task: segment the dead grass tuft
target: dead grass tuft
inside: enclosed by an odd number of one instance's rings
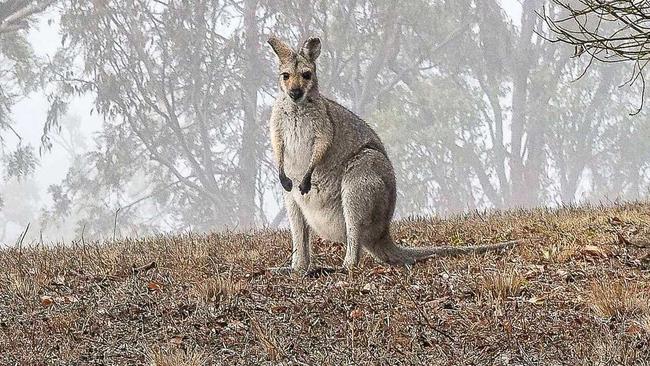
[[[169,349],[164,350],[159,348],[151,348],[147,356],[147,359],[150,366],[203,366],[208,365],[211,360],[208,354],[201,350],[195,349],[191,350]]]
[[[589,288],[585,296],[587,304],[598,317],[609,319],[622,320],[642,316],[647,316],[650,311],[650,298],[646,292],[637,284],[631,284],[624,281],[620,281],[609,279],[598,279],[593,282]]]
[[[274,362],[278,361],[285,356],[283,350],[279,346],[277,338],[270,332],[267,326],[266,329],[262,327],[257,319],[253,318],[251,320],[251,328],[253,333],[263,348],[269,360]]]
[[[12,273],[8,275],[9,281],[9,291],[14,294],[18,298],[26,301],[36,299],[39,291],[40,287],[37,282],[31,279],[19,274]]]
[[[544,261],[551,263],[564,263],[571,260],[576,256],[579,251],[578,247],[574,244],[562,244],[554,243],[544,248],[544,247],[540,249]]]
[[[206,279],[200,280],[192,286],[192,293],[194,297],[201,302],[206,303],[213,303],[227,300],[245,292],[247,288],[247,284],[245,281],[238,279],[234,279],[231,274],[228,276],[218,275]]]
[[[478,293],[490,300],[500,302],[506,301],[509,298],[519,296],[526,283],[526,279],[518,272],[511,268],[506,270],[489,273],[482,277],[479,283]]]

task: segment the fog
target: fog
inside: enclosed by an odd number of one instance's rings
[[[543,1],[408,1],[316,1],[89,1],[63,0],[30,17],[19,31],[0,33],[0,129],[1,179],[0,243],[13,245],[28,227],[24,242],[53,242],[147,235],[163,232],[204,231],[288,226],[282,207],[282,191],[270,147],[267,124],[273,99],[279,93],[276,58],[266,41],[273,34],[296,47],[309,36],[320,36],[324,45],[317,63],[321,93],[339,102],[366,120],[383,139],[395,169],[398,182],[397,217],[432,215],[444,216],[479,210],[543,207],[589,203],[613,203],[647,198],[650,191],[650,121],[646,107],[639,110],[643,94],[641,83],[630,83],[632,64],[591,62],[587,57],[572,57],[576,50],[564,44],[549,42],[549,29],[537,13],[545,6],[551,14],[558,9]],[[12,4],[31,2],[9,1],[0,10],[10,13]]]

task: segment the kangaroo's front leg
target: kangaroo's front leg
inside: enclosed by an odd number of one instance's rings
[[[271,138],[272,146],[276,161],[278,164],[279,179],[281,184],[285,191],[290,192],[293,187],[293,183],[291,179],[286,176],[284,168],[284,154],[285,146],[280,134],[279,128],[276,122],[272,118],[271,125]]]
[[[325,120],[320,120],[315,123],[314,130],[314,138],[311,156],[308,168],[306,173],[303,177],[299,187],[301,194],[307,194],[311,189],[311,180],[314,169],[323,159],[329,148],[332,143],[333,135],[333,129],[330,119]]]

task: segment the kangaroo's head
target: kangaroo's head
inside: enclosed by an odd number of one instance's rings
[[[321,43],[319,38],[309,38],[297,52],[282,41],[275,37],[271,37],[268,41],[279,59],[279,79],[281,90],[295,103],[299,104],[310,98],[308,97],[318,95],[318,87],[315,61],[320,53]]]

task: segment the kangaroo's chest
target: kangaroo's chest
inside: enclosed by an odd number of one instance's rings
[[[308,168],[312,153],[314,138],[314,129],[313,116],[306,114],[287,115],[283,120],[282,133],[284,144],[284,156],[285,172],[290,179],[301,179],[306,172]]]

